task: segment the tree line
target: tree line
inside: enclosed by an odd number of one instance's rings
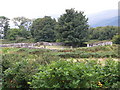
[[[31,19],[24,17],[16,17],[12,19],[13,22],[15,27],[14,28],[10,28],[10,19],[4,16],[0,16],[0,21],[1,39],[3,36],[3,38],[8,40],[11,41],[33,40],[35,42],[45,41],[46,42],[63,42],[67,44],[68,45],[76,46],[80,46],[84,44],[84,42],[86,42],[90,40],[111,40],[116,41],[116,39],[118,44],[119,38],[118,31],[118,27],[114,26],[98,27],[94,28],[90,28],[90,27],[88,24],[88,19],[84,13],[84,12],[79,11],[79,12],[72,8],[70,9],[66,9],[64,14],[60,16],[57,20],[53,18],[50,16],[44,16],[43,18]],[[4,35],[4,36],[1,35],[5,34]]]

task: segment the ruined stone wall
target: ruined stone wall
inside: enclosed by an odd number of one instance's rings
[[[0,47],[32,47],[44,45],[45,46],[61,46],[65,44],[63,43],[56,43],[42,42],[38,42],[36,43],[19,43],[5,44],[0,44]]]
[[[95,43],[87,44],[87,47],[99,46],[112,45],[112,42],[108,41],[110,42],[101,42]]]

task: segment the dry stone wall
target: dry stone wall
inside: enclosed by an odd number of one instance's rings
[[[0,47],[32,47],[44,45],[45,46],[61,46],[65,44],[63,43],[56,43],[42,42],[38,42],[36,43],[19,43],[5,44],[0,44]]]
[[[112,42],[110,41],[106,42],[99,42],[88,44],[87,43],[87,47],[99,46],[112,45]]]

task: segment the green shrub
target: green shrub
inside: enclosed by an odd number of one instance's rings
[[[119,68],[120,62],[118,62],[114,61],[110,59],[106,61],[104,67],[102,67],[99,71],[99,78],[102,83],[103,83],[104,87],[113,88],[118,88],[116,87],[115,86],[115,85],[118,86],[120,82],[118,81],[120,81],[119,76],[120,76],[119,72]],[[120,89],[120,86],[119,87]]]
[[[113,43],[118,44],[120,44],[120,35],[114,35],[113,40],[112,38]]]
[[[13,66],[10,68],[6,69],[3,73],[4,73],[3,80],[4,80],[3,85],[4,88],[28,88],[29,86],[30,85],[26,83],[31,80],[32,75],[34,75],[37,71],[36,67],[35,66],[34,62],[30,63],[31,62],[27,60],[23,60],[19,62],[15,62],[14,66]]]
[[[39,65],[44,65],[48,64],[52,61],[55,61],[59,59],[58,57],[46,54],[42,51],[41,52],[40,50],[41,54],[36,53],[36,51],[40,51],[36,49],[32,50],[27,49],[23,48],[25,49],[18,49],[13,53],[7,53],[2,55],[3,62],[2,63],[3,76],[3,81],[4,79],[3,86],[5,88],[29,88],[29,84],[27,84],[31,79],[32,75],[34,75],[38,70]],[[17,54],[18,53],[20,54]]]
[[[2,67],[3,71],[7,69],[12,67],[16,62],[22,61],[25,56],[25,55],[11,54],[3,54],[2,57],[3,61],[2,59]]]
[[[45,66],[40,66],[39,68],[39,72],[34,75],[32,81],[33,82],[30,82],[32,88],[101,88],[99,87],[108,88],[115,88],[116,85],[117,87],[119,83],[118,68],[118,63],[117,63],[114,61],[110,60],[105,63],[105,66],[103,66],[99,64],[97,64],[97,61],[91,61],[80,62],[74,63],[70,61],[65,61],[59,60],[61,61],[53,62],[52,64]]]
[[[86,63],[76,63],[65,61],[56,61],[58,62],[53,62],[53,63],[45,67],[44,66],[40,66],[39,70],[39,74],[38,72],[37,74],[33,76],[34,80],[33,78],[31,86],[34,88],[75,88],[90,87],[90,82],[88,77],[94,78],[94,74],[91,74],[94,72],[90,72],[90,67],[88,71],[87,69],[88,69],[84,64]],[[84,82],[89,81],[86,83]],[[85,70],[87,71],[84,71]]]

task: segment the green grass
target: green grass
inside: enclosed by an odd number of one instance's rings
[[[70,47],[68,46],[45,46],[46,49],[52,49],[61,50],[66,49],[70,49]],[[35,46],[38,47],[44,48],[44,45],[39,45],[41,46]]]
[[[49,55],[58,56],[62,58],[91,58],[89,57],[98,58],[106,58],[104,57],[108,58],[110,57],[117,58],[119,57],[118,52],[118,46],[116,45],[112,45],[114,46],[104,46],[88,47],[83,47],[70,49],[69,47],[57,46],[48,46],[45,48],[49,48],[47,49],[42,48],[44,49],[37,49],[21,48],[11,48],[5,47],[7,48],[2,48],[2,52],[1,50],[0,52],[7,53],[22,54],[27,54],[25,55],[30,54],[32,55],[32,54],[36,55],[34,54],[40,55],[38,54],[44,53]],[[55,51],[49,50],[50,49],[56,49]],[[65,48],[63,49],[60,48]]]

